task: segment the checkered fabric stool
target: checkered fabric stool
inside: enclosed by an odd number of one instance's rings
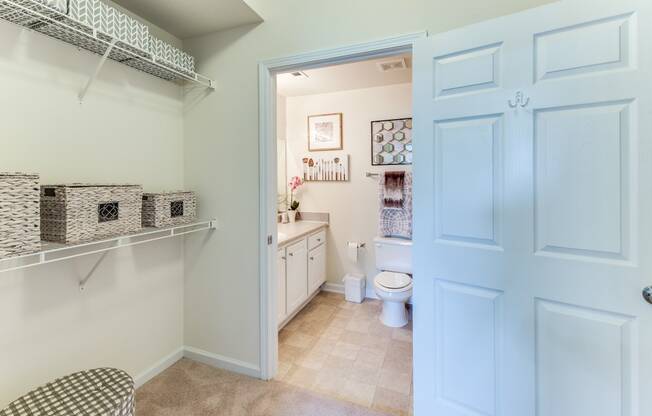
[[[76,373],[57,380],[33,391],[13,402],[5,409],[0,412],[0,416],[134,416],[134,395],[135,391],[133,379],[124,371],[108,368],[100,368]]]

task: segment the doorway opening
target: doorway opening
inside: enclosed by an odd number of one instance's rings
[[[385,172],[402,172],[411,179],[412,76],[411,53],[413,42],[426,34],[417,34],[399,38],[266,62],[260,65],[261,102],[261,229],[263,233],[261,279],[261,361],[263,378],[289,383],[325,395],[394,414],[410,414],[412,406],[412,337],[411,322],[392,321],[378,296],[375,279],[385,269],[391,278],[400,278],[402,270],[378,267],[376,249],[386,244],[377,240]],[[343,277],[349,286],[349,299],[356,290],[361,304],[345,300]]]

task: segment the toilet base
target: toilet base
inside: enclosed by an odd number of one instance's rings
[[[408,315],[406,305],[404,302],[383,301],[382,307],[382,311],[380,317],[381,322],[386,326],[391,327],[397,328],[402,327],[408,324]]]

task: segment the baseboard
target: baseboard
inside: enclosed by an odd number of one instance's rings
[[[322,290],[328,292],[339,293],[344,294],[344,286],[343,284],[327,282],[322,286]]]
[[[184,354],[184,348],[182,347],[162,359],[154,365],[142,373],[136,376],[134,381],[137,389],[165,370],[170,367],[178,361],[183,358]]]
[[[183,357],[209,365],[215,367],[241,374],[256,378],[261,378],[261,370],[258,366],[239,360],[230,358],[217,354],[212,353],[196,348],[186,346],[183,353]]]

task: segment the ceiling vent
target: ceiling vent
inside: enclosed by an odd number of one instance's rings
[[[381,62],[377,63],[378,67],[381,72],[386,72],[400,70],[404,70],[408,68],[407,63],[405,58],[401,58],[394,60]]]
[[[296,72],[292,72],[291,75],[296,78],[308,78],[308,76],[305,72],[301,71],[294,71]]]

